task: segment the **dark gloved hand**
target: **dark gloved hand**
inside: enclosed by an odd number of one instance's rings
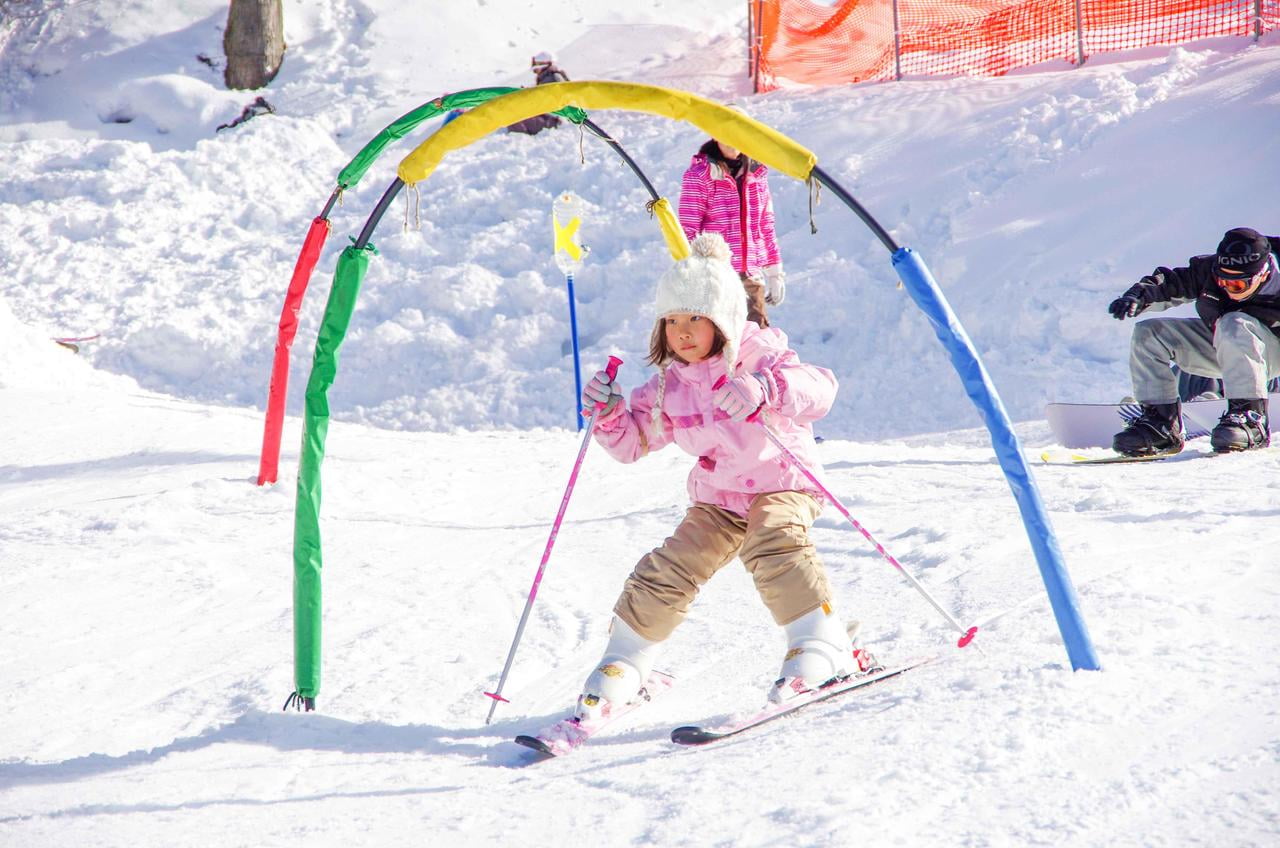
[[[1108,309],[1111,316],[1118,320],[1135,317],[1147,308],[1141,299],[1130,294],[1126,294],[1110,302]]]
[[[1158,292],[1162,279],[1149,275],[1140,279],[1138,283],[1131,286],[1122,296],[1111,302],[1108,308],[1109,313],[1118,320],[1135,317],[1146,309],[1154,301],[1160,299]]]

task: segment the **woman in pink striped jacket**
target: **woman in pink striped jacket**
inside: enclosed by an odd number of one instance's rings
[[[691,240],[702,231],[720,233],[731,249],[733,266],[741,278],[747,297],[748,319],[763,327],[769,326],[765,305],[781,305],[785,294],[785,278],[776,239],[773,207],[767,180],[768,168],[729,146],[713,139],[704,143],[683,175],[679,206],[680,222],[687,238]]]

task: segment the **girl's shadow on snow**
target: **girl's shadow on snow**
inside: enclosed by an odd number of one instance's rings
[[[536,718],[513,719],[472,729],[446,728],[429,725],[395,725],[382,722],[353,722],[312,713],[273,713],[251,707],[231,723],[151,749],[131,751],[121,755],[91,754],[55,763],[0,763],[0,787],[72,782],[130,768],[151,765],[171,755],[192,752],[223,743],[262,745],[282,751],[337,751],[353,754],[373,754],[386,753],[469,756],[496,766],[518,766],[526,763],[525,750],[513,744],[471,741],[482,738],[512,739],[516,733],[527,731],[529,726],[542,726]]]

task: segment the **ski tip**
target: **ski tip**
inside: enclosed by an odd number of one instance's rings
[[[701,745],[715,740],[719,736],[697,726],[682,726],[671,731],[671,741],[676,744],[685,745]]]
[[[527,735],[519,735],[513,740],[518,744],[549,757],[555,757],[554,752],[541,740],[536,737]]]

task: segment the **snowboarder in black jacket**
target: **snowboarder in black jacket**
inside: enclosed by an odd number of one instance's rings
[[[1229,406],[1210,436],[1215,452],[1250,450],[1270,445],[1266,384],[1280,374],[1280,274],[1277,270],[1280,237],[1267,237],[1248,227],[1229,229],[1213,254],[1193,256],[1185,267],[1159,267],[1110,303],[1109,313],[1118,320],[1134,317],[1149,309],[1161,310],[1194,301],[1198,318],[1155,318],[1135,324],[1131,345],[1130,366],[1135,398],[1141,403],[1142,414],[1113,438],[1113,449],[1131,457],[1176,452],[1182,449],[1184,437],[1176,378],[1170,363],[1191,374],[1221,378]]]

